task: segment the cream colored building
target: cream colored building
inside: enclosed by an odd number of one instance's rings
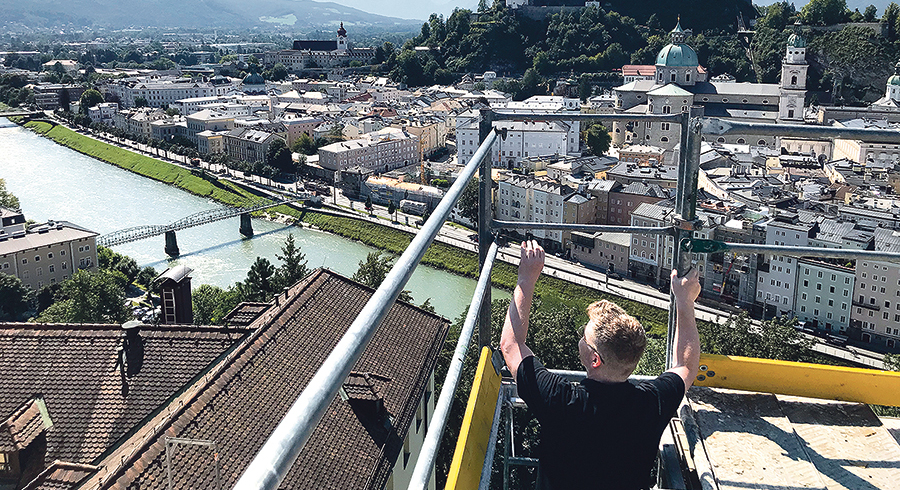
[[[0,207],[0,217],[3,225],[0,231],[0,272],[17,277],[27,286],[35,290],[66,280],[76,271],[80,269],[94,270],[97,266],[96,233],[68,222],[50,222],[32,227],[26,231],[24,214]]]
[[[344,170],[351,167],[358,166],[380,172],[387,171],[420,162],[419,156],[418,137],[402,130],[394,128],[384,128],[382,130],[364,135],[364,138],[334,143],[318,149],[319,165],[328,170]]]

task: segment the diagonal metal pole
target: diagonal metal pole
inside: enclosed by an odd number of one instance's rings
[[[478,234],[479,270],[483,270],[487,261],[488,251],[493,241],[490,224],[493,217],[492,208],[492,181],[491,172],[493,153],[493,148],[489,148],[489,152],[481,162],[479,176],[478,218]],[[490,345],[491,323],[491,289],[486,287],[479,314],[478,331],[478,338],[479,348]],[[479,141],[484,142],[493,129],[493,111],[489,109],[480,109]]]

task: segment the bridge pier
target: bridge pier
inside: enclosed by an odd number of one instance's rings
[[[248,238],[253,236],[254,232],[252,227],[251,218],[249,213],[244,213],[240,215],[240,226],[239,230],[240,234]]]
[[[172,257],[176,257],[180,254],[177,242],[175,231],[165,231],[165,253]]]

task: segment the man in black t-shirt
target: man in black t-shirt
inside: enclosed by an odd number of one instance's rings
[[[693,270],[681,279],[673,269],[671,287],[676,299],[675,366],[653,380],[636,383],[628,381],[645,349],[646,338],[641,324],[615,304],[605,300],[592,303],[587,310],[589,320],[578,343],[578,355],[587,372],[587,378],[574,385],[547,370],[525,343],[534,288],[543,266],[545,252],[535,241],[522,242],[518,279],[501,335],[501,351],[517,383],[518,393],[541,424],[541,443],[540,450],[542,489],[604,489],[627,490],[650,488],[650,470],[655,460],[661,435],[698,371],[700,347],[694,314],[694,303],[700,291],[697,271]]]

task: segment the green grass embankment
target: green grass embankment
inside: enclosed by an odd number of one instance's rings
[[[28,122],[25,126],[61,144],[81,153],[164,183],[170,184],[196,195],[209,198],[228,205],[240,205],[259,200],[258,194],[227,181],[216,179],[208,174],[193,171],[89,138],[62,126],[53,126],[45,122]],[[291,216],[325,231],[397,254],[402,254],[413,238],[412,234],[367,221],[326,215],[312,210],[299,210],[282,204],[269,211]],[[639,316],[651,335],[664,336],[667,323],[667,312],[661,309],[601,292],[545,275],[538,282],[537,293],[547,305],[559,304],[576,308],[582,312],[589,303],[601,299],[614,300],[633,315]],[[479,269],[477,254],[434,241],[422,259],[422,263],[439,269],[477,279]],[[515,266],[497,261],[492,272],[492,284],[511,291],[516,285],[517,273]]]

